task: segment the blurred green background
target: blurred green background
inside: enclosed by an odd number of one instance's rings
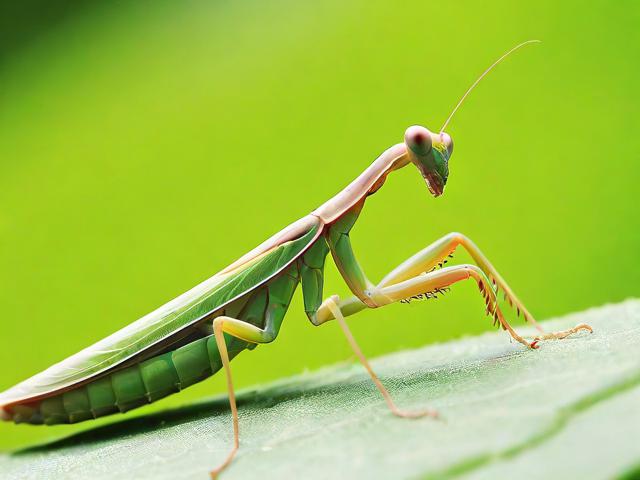
[[[640,250],[637,186],[640,180],[638,120],[640,33],[640,7],[637,1],[558,2],[384,1],[192,1],[18,2],[1,6],[0,89],[0,323],[1,391],[118,329],[203,280],[337,192],[387,147],[400,141],[406,126],[418,123],[437,130],[463,91],[488,64],[516,43],[535,37],[543,44],[527,47],[498,67],[471,96],[448,128],[456,143],[447,192],[433,200],[416,171],[408,168],[390,177],[384,188],[370,200],[352,235],[361,263],[374,281],[421,247],[452,230],[460,230],[475,240],[539,319],[638,295]],[[364,312],[350,321],[364,352],[373,355],[491,329],[474,285],[457,285],[445,299]],[[350,350],[335,324],[314,328],[307,321],[297,294],[277,342],[241,355],[232,366],[240,388],[350,358]],[[0,424],[0,449],[11,449],[96,424],[48,428]],[[224,390],[224,378],[219,376],[128,416],[180,404]],[[347,293],[331,264],[325,293]]]

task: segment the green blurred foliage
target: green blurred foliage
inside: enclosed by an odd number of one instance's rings
[[[363,266],[374,281],[411,254],[449,231],[460,230],[474,239],[539,319],[638,295],[640,250],[637,185],[640,181],[638,121],[640,32],[640,7],[636,1],[532,2],[318,1],[185,1],[87,3],[64,14],[51,7],[52,23],[21,13],[20,23],[3,20],[14,29],[0,65],[0,295],[2,318],[0,390],[13,385],[127,324],[219,270],[276,231],[313,209],[349,182],[385,148],[400,141],[405,127],[419,122],[435,131],[472,80],[501,53],[522,40],[539,37],[545,43],[525,48],[496,69],[469,98],[448,129],[456,143],[447,190],[442,198],[432,199],[416,171],[408,168],[391,176],[381,191],[370,198],[352,237]],[[365,352],[373,355],[489,329],[490,322],[482,316],[483,302],[472,284],[458,286],[443,300],[392,306],[354,316],[351,325]],[[243,387],[350,357],[350,351],[335,324],[314,329],[305,318],[300,297],[296,296],[277,342],[241,355],[233,364],[237,384]],[[5,424],[0,425],[0,448],[11,448],[91,426],[30,427]],[[146,412],[224,390],[224,378],[220,376],[142,410]],[[346,294],[346,287],[330,265],[326,293]]]
[[[80,13],[88,6],[92,4],[92,0],[22,0],[18,1],[2,0],[0,4],[0,62],[4,61],[17,53],[28,44],[38,41],[47,35],[49,30],[66,21],[71,17]]]

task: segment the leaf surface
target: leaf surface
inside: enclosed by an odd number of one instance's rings
[[[520,478],[613,478],[638,469],[640,458],[640,301],[630,300],[543,323],[548,330],[565,328],[581,322],[591,323],[596,333],[543,344],[537,352],[509,342],[505,333],[491,333],[378,358],[371,363],[402,408],[417,409],[427,406],[438,408],[443,420],[404,420],[392,416],[359,364],[342,364],[246,390],[239,395],[241,452],[222,478],[303,478],[307,479],[340,478],[458,478],[473,479]],[[225,457],[231,442],[231,424],[225,397],[218,397],[181,408],[124,420],[90,430],[47,444],[0,456],[0,470],[5,478],[110,478],[167,479],[207,478],[207,471]]]

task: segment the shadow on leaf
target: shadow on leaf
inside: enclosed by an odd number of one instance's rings
[[[189,405],[148,414],[103,425],[43,444],[27,447],[12,453],[13,457],[74,447],[87,444],[105,442],[125,436],[136,435],[159,430],[217,415],[229,415],[229,404],[226,396],[220,396]],[[300,382],[288,381],[265,388],[242,391],[237,398],[238,406],[253,409],[268,409],[280,403],[304,397],[329,396],[338,392],[347,393],[351,392],[355,396],[361,395],[365,392],[374,396],[378,393],[368,378],[363,377],[362,373],[358,370],[356,375],[341,381],[319,385],[306,385],[304,381]],[[441,381],[443,373],[439,369],[411,374],[385,378],[385,383],[391,386],[418,384]]]
[[[206,400],[200,401],[193,404],[113,422],[70,435],[60,439],[24,448],[13,452],[11,456],[20,456],[108,441],[126,436],[142,434],[153,431],[157,431],[209,417],[221,415],[229,415],[229,406],[226,394]],[[364,395],[378,395],[374,385],[358,364],[349,363],[330,367],[324,371],[324,375],[319,375],[322,371],[315,373],[309,377],[295,377],[257,388],[244,390],[238,393],[237,402],[239,408],[252,409],[268,409],[280,403],[305,397],[309,399],[320,396],[329,396],[339,393],[351,395],[355,398]],[[476,361],[471,364],[464,361],[431,366],[429,370],[413,371],[386,376],[382,379],[391,390],[421,385],[429,392],[429,385],[462,380],[468,376],[475,376],[486,367],[524,353],[511,350],[506,350],[497,355],[495,351]]]

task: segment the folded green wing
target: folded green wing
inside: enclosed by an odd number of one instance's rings
[[[44,397],[87,380],[116,366],[177,334],[213,312],[222,308],[265,282],[287,266],[309,247],[321,232],[320,224],[314,216],[311,221],[306,217],[294,225],[301,224],[302,236],[282,242],[276,236],[266,242],[267,248],[254,257],[236,267],[222,271],[187,292],[108,337],[0,394],[0,407],[31,399]]]

